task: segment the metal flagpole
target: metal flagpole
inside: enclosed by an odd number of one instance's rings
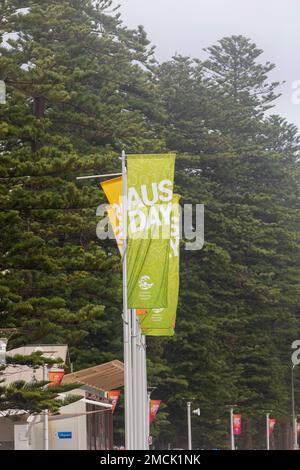
[[[133,434],[132,403],[132,373],[131,350],[131,316],[128,310],[127,295],[127,182],[126,159],[125,151],[122,151],[121,162],[122,160],[122,224],[123,246],[122,260],[123,306],[123,327],[124,349],[124,379],[125,423],[125,448],[129,450],[133,450],[133,439],[132,432]]]
[[[142,374],[143,378],[142,400],[143,406],[143,426],[144,446],[144,450],[149,450],[149,438],[150,434],[149,415],[150,411],[149,408],[149,404],[147,384],[147,375],[146,352],[146,337],[142,334],[141,339],[142,346],[141,351]]]
[[[116,176],[120,176],[124,174],[122,173],[112,173],[110,174],[92,175],[88,175],[84,176],[76,177],[77,180],[81,180],[90,179],[106,177]]]
[[[136,346],[136,372],[135,376],[136,382],[135,380],[136,386],[136,399],[135,403],[136,419],[136,427],[137,431],[136,436],[136,450],[142,450],[141,443],[141,425],[140,420],[141,400],[141,396],[140,392],[141,386],[140,373],[141,369],[140,358],[140,342],[139,325],[137,315],[135,316]]]
[[[144,349],[144,337],[141,333],[138,317],[135,310],[135,314],[132,318],[132,325],[135,321],[135,330],[133,330],[132,343],[132,375],[134,394],[133,392],[134,414],[135,424],[134,428],[135,436],[135,449],[142,450],[146,450],[146,419],[145,415],[146,411],[146,398],[147,396],[146,375]]]
[[[137,346],[137,338],[138,332],[137,327],[136,310],[131,308],[131,320],[132,332],[131,341],[132,363],[132,404],[133,426],[133,447],[135,450],[138,449],[138,442],[140,430],[139,427],[139,418],[138,395],[138,369]]]
[[[143,388],[142,365],[142,355],[141,334],[138,319],[136,315],[136,321],[137,341],[136,346],[137,344],[137,361],[136,376],[137,398],[136,404],[137,416],[137,450],[144,450],[143,422],[143,403],[142,398],[143,400],[142,392]]]
[[[134,429],[133,404],[133,380],[132,357],[132,349],[131,345],[132,341],[131,317],[131,313],[128,309],[127,294],[127,181],[126,158],[125,150],[123,150],[121,155],[122,169],[122,173],[116,173],[93,175],[89,175],[76,177],[77,180],[82,180],[113,176],[118,176],[122,175],[122,231],[123,238],[122,263],[122,276],[123,298],[123,313],[122,317],[123,323],[123,336],[124,358],[124,391],[125,413],[125,448],[128,450],[134,450]]]
[[[146,338],[143,334],[141,338],[142,346],[142,356],[143,378],[143,389],[142,394],[143,394],[142,398],[143,402],[143,418],[144,440],[144,449],[147,450],[149,449],[150,425],[149,421],[150,409],[150,392],[148,393],[147,375],[146,352]]]

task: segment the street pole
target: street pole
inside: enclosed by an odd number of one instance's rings
[[[48,411],[49,410],[45,409],[43,414],[44,414],[43,418],[44,430],[44,450],[49,450],[49,438],[48,415]],[[46,364],[43,367],[43,379],[44,381],[48,381],[48,368]]]
[[[191,421],[191,401],[187,401],[187,412],[188,430],[188,450],[192,450],[192,438]]]
[[[146,355],[146,337],[140,333],[141,352],[142,384],[143,384],[142,389],[142,405],[143,413],[142,422],[144,450],[149,450],[149,436],[150,432],[149,423],[149,409],[147,383],[147,378]]]
[[[132,349],[137,353],[136,346],[132,347],[133,338],[136,338],[136,325],[134,321],[136,317],[136,311],[132,312],[128,310],[127,284],[127,179],[126,156],[124,149],[121,154],[122,172],[118,173],[80,176],[75,179],[79,180],[83,180],[113,176],[118,176],[122,175],[122,225],[121,229],[123,242],[122,255],[122,276],[123,298],[123,312],[122,316],[123,324],[123,338],[124,360],[124,395],[125,417],[125,448],[128,450],[134,450],[137,440],[138,433],[141,432],[141,425],[136,426],[137,420],[137,414],[133,412],[136,405],[133,400],[134,388],[139,385],[136,364],[136,355],[134,361],[135,363],[133,368],[132,355]],[[134,331],[131,330],[133,325]]]
[[[124,379],[125,423],[125,448],[128,450],[133,450],[133,427],[132,404],[132,384],[131,339],[131,316],[128,310],[127,293],[127,182],[126,159],[125,151],[122,151],[121,159],[122,165],[122,235],[123,241],[122,264],[123,304],[123,328],[124,350]]]
[[[235,450],[234,430],[233,415],[234,409],[232,406],[230,409],[230,426],[231,444],[231,450]]]
[[[270,413],[266,413],[266,430],[267,446],[267,450],[270,450],[270,434],[269,419]]]
[[[133,400],[135,424],[134,431],[135,437],[134,450],[147,450],[146,422],[147,410],[147,377],[146,368],[145,345],[145,337],[142,335],[136,310],[134,310],[134,314],[132,317],[132,326],[135,325],[135,330],[133,327],[132,344],[132,360]]]
[[[132,403],[133,425],[133,449],[135,450],[140,449],[140,445],[139,441],[140,433],[139,427],[140,427],[139,417],[140,408],[139,410],[138,395],[139,390],[138,375],[138,369],[137,346],[137,334],[138,328],[135,309],[131,309],[131,324],[132,328],[131,341],[132,367]]]
[[[292,365],[291,374],[291,378],[292,398],[292,420],[293,440],[293,449],[296,450],[298,449],[297,434],[296,416],[295,409],[295,399],[294,380],[294,370],[295,364]]]
[[[144,442],[143,419],[143,386],[142,363],[141,337],[141,334],[140,336],[138,318],[136,318],[136,330],[137,334],[136,343],[136,376],[137,380],[136,385],[136,403],[135,407],[137,411],[137,424],[138,428],[137,437],[137,445],[136,450],[144,450]]]

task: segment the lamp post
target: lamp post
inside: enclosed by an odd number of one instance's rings
[[[295,364],[293,364],[291,370],[291,382],[292,402],[292,419],[293,439],[293,448],[294,450],[298,450],[297,433],[297,420],[295,410],[295,397],[294,378],[294,370]]]
[[[231,450],[235,450],[235,446],[234,429],[234,408],[238,407],[236,406],[238,405],[230,405],[230,410],[229,408],[230,414],[230,434]]]
[[[192,440],[191,423],[191,401],[187,401],[187,413],[188,431],[188,450],[192,450]]]
[[[184,398],[182,399],[186,402],[187,408],[187,421],[188,439],[188,450],[192,450],[192,438],[191,419],[191,406],[194,399],[195,398]],[[200,412],[200,409],[199,410]]]
[[[267,450],[270,450],[270,424],[269,426],[270,420],[269,422],[270,413],[268,413],[270,412],[266,413],[266,430]]]
[[[44,450],[49,450],[49,430],[48,417],[49,417],[47,408],[44,411],[44,418],[43,422],[44,432]],[[44,381],[48,381],[48,368],[47,364],[44,364],[43,369],[43,379]]]

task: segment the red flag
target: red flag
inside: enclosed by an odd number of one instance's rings
[[[160,406],[161,402],[161,400],[150,400],[150,415],[149,417],[150,421],[150,425],[152,425],[152,424]]]
[[[274,419],[270,418],[269,421],[269,433],[271,436],[274,430],[274,428],[276,424],[276,419]]]
[[[118,400],[120,396],[121,391],[119,390],[112,390],[107,393],[107,397],[112,401],[112,413],[114,413]]]
[[[296,425],[297,433],[300,433],[300,422],[297,422]]]
[[[49,386],[53,386],[60,385],[64,376],[64,371],[60,370],[61,371],[49,371],[48,374]]]
[[[233,417],[233,431],[234,435],[240,435],[242,431],[242,415],[240,414],[234,414]]]

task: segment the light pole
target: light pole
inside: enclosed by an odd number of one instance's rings
[[[234,408],[238,406],[236,405],[230,405],[230,432],[231,450],[235,450],[235,446],[234,431]]]
[[[191,422],[191,401],[187,401],[187,412],[188,430],[188,450],[192,450],[192,439]]]
[[[231,437],[231,450],[235,450],[235,445],[234,434],[233,417],[234,408],[232,406],[230,409],[230,421]]]
[[[297,433],[297,426],[296,422],[297,420],[295,410],[295,398],[294,379],[294,370],[295,364],[293,364],[292,367],[291,371],[291,375],[292,401],[292,419],[293,439],[293,448],[294,450],[298,450]]]
[[[187,418],[188,436],[188,450],[192,450],[192,438],[191,419],[191,406],[194,399],[195,398],[184,398],[182,399],[186,402],[187,408]],[[197,409],[196,411],[198,411]],[[200,412],[200,409],[199,410]]]
[[[44,411],[44,418],[43,422],[44,428],[44,450],[49,450],[49,438],[48,411],[46,408]],[[44,381],[48,381],[48,368],[47,364],[44,364],[43,369],[43,379]],[[48,385],[45,386],[48,387]]]
[[[266,429],[267,445],[267,450],[270,450],[270,428],[269,423],[270,423],[269,419],[270,413],[266,413]]]

